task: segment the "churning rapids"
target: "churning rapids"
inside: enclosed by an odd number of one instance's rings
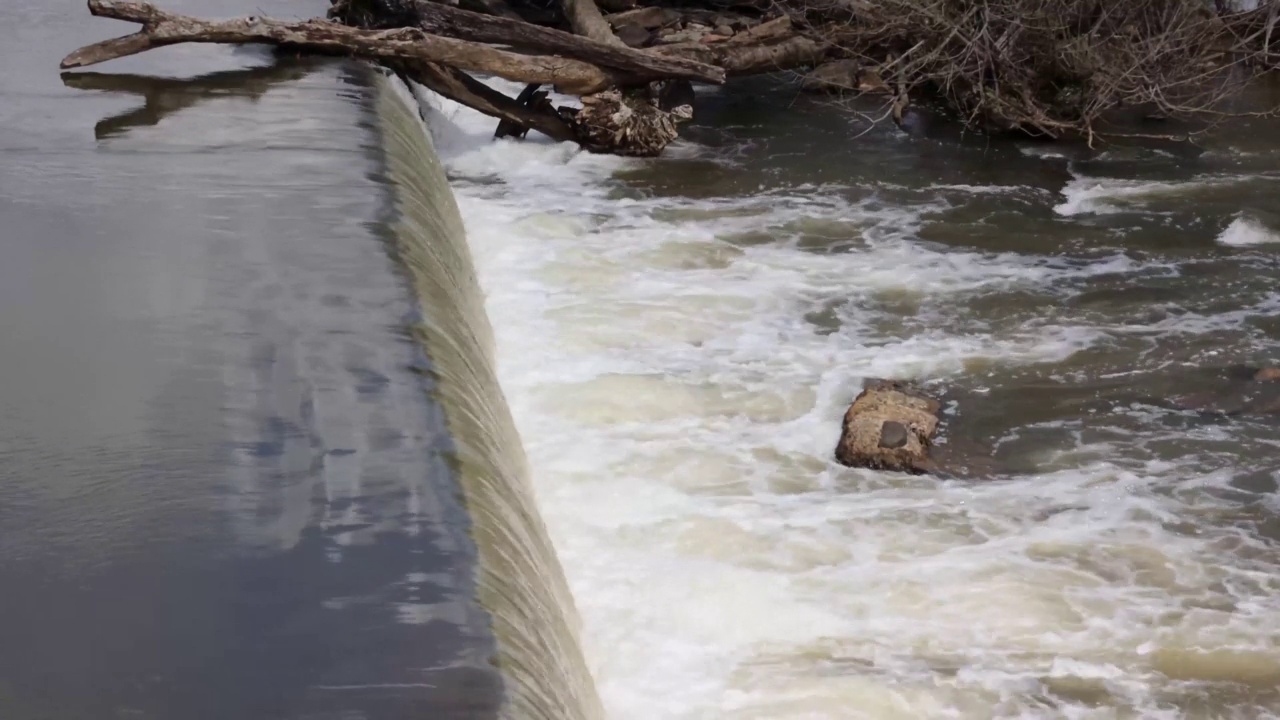
[[[673,158],[650,162],[594,157],[548,143],[490,142],[490,122],[419,92],[462,212],[496,337],[497,371],[530,460],[534,488],[581,616],[584,651],[609,717],[621,720],[716,718],[1262,718],[1280,709],[1280,518],[1274,497],[1277,437],[1268,418],[1215,419],[1168,409],[1168,397],[1219,387],[1229,366],[1280,360],[1280,268],[1270,244],[1280,240],[1280,133],[1256,126],[1196,154],[1117,148],[1099,154],[880,131],[852,141],[844,118],[784,94],[704,96],[710,117]],[[864,378],[872,375],[940,381],[962,393],[952,425],[991,448],[1011,474],[994,482],[951,482],[846,470],[831,461],[840,415]],[[795,101],[806,111],[792,126],[770,108]]]

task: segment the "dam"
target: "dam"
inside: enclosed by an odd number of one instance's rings
[[[1100,149],[852,127],[847,115],[767,81],[736,91],[699,88],[699,120],[658,161],[595,156],[543,139],[493,141],[493,122],[361,63],[245,48],[175,47],[59,78],[58,57],[101,36],[102,25],[58,4],[22,0],[0,7],[2,25],[21,28],[0,49],[0,426],[0,719],[357,720],[755,720],[971,718],[1268,718],[1280,715],[1280,559],[1274,414],[1192,412],[1163,401],[1183,395],[1227,396],[1237,367],[1277,364],[1280,127],[1261,117],[1190,149],[1133,144]],[[865,378],[889,376],[946,386],[958,398],[947,418],[1000,463],[1000,476],[969,482],[841,468],[831,457],[843,411]],[[293,0],[272,14],[318,15],[324,3]],[[259,13],[248,0],[227,0],[214,15]],[[173,10],[208,13],[191,0],[174,0]]]

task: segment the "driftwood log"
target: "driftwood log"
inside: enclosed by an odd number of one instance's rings
[[[498,137],[522,137],[531,129],[595,152],[648,156],[660,154],[689,116],[659,99],[673,83],[719,84],[734,76],[822,67],[803,84],[810,89],[883,94],[888,115],[903,123],[908,105],[925,100],[948,108],[958,121],[976,130],[1093,139],[1122,111],[1139,109],[1145,116],[1192,121],[1206,128],[1238,114],[1280,114],[1280,103],[1255,111],[1230,109],[1225,102],[1233,91],[1280,64],[1280,1],[1157,0],[1106,3],[1095,0],[1004,0],[976,3],[965,0],[430,0],[332,0],[328,19],[293,23],[259,17],[214,21],[172,14],[132,0],[88,0],[93,14],[142,24],[140,32],[80,49],[64,59],[63,68],[76,68],[176,43],[266,43],[314,53],[357,57],[386,66],[499,121]],[[484,77],[504,78],[526,88],[519,98],[480,86]],[[580,103],[555,107],[543,86],[580,98]]]
[[[78,50],[62,60],[62,69],[80,68],[164,46],[185,43],[262,43],[308,50],[316,53],[346,55],[381,60],[431,62],[520,82],[549,84],[564,92],[586,94],[603,91],[625,80],[633,82],[646,79],[644,75],[627,75],[573,59],[520,54],[484,45],[429,34],[417,28],[368,30],[325,20],[290,22],[254,17],[223,21],[209,21],[162,11],[150,4],[128,0],[89,0],[92,14],[142,24],[143,30],[127,37],[105,41]],[[668,72],[650,73],[652,79],[670,76]]]
[[[678,57],[665,57],[509,18],[489,16],[426,0],[396,0],[395,10],[376,0],[355,1],[333,6],[329,16],[354,25],[379,29],[402,26],[414,26],[435,37],[451,37],[459,40],[508,46],[521,50],[573,58],[632,78],[634,82],[656,79],[677,78],[715,84],[724,82],[726,74],[720,67]]]
[[[589,151],[638,156],[656,156],[678,136],[678,126],[692,117],[693,103],[690,83],[721,84],[730,75],[766,72],[814,62],[821,52],[817,43],[800,36],[786,17],[772,19],[736,17],[716,28],[691,22],[679,11],[663,8],[656,24],[651,9],[620,1],[605,5],[624,12],[606,18],[595,0],[560,0],[560,15],[531,22],[529,7],[520,12],[504,0],[464,0],[462,8],[426,0],[333,0],[329,18],[292,22],[261,17],[209,20],[166,12],[148,3],[134,0],[87,0],[91,14],[140,24],[139,32],[80,48],[61,61],[64,69],[77,69],[164,46],[186,43],[268,44],[315,54],[347,56],[379,63],[439,94],[499,120],[497,137],[523,137],[531,128],[557,141],[574,141]],[[483,76],[523,83],[526,91],[514,98],[482,82]],[[580,98],[580,107],[552,105],[543,86]],[[660,29],[674,28],[695,41],[665,42]],[[616,33],[619,28],[631,31],[626,43]],[[619,23],[626,16],[636,22]]]
[[[930,457],[930,449],[939,425],[940,402],[907,383],[889,380],[874,380],[867,383],[845,414],[842,433],[835,451],[836,459],[845,466],[915,473],[933,472],[935,464]]]

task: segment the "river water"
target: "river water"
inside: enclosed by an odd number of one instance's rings
[[[1274,417],[1186,412],[1170,399],[1201,393],[1225,411],[1275,393],[1242,383],[1243,365],[1277,363],[1279,348],[1280,127],[1258,122],[1189,148],[1071,148],[960,137],[944,129],[908,136],[886,127],[864,134],[848,114],[781,90],[703,92],[699,125],[665,160],[634,161],[586,156],[552,144],[490,144],[488,122],[441,102],[431,120],[465,218],[497,338],[499,373],[530,456],[538,497],[583,617],[585,650],[611,718],[1262,718],[1280,712],[1280,590]],[[990,481],[945,481],[846,469],[831,460],[841,414],[865,377],[913,378],[946,393],[955,457],[993,456]]]
[[[409,331],[421,312],[395,251],[397,216],[369,71],[354,64],[279,58],[260,48],[171,48],[61,80],[56,63],[79,45],[132,31],[127,24],[91,19],[81,2],[7,1],[0,9],[0,369],[0,716],[6,720],[209,719],[493,718],[503,695],[487,615],[474,598],[475,551],[452,462],[444,409],[432,395],[432,366]],[[275,3],[279,15],[323,13],[322,1]],[[221,2],[217,13],[256,13],[253,2]],[[209,11],[207,2],[167,3],[190,12]]]
[[[489,717],[503,695],[538,699],[508,717],[594,716],[595,692],[612,720],[791,718],[1266,718],[1280,715],[1280,564],[1275,415],[1191,412],[1171,400],[1188,395],[1223,411],[1269,402],[1280,392],[1245,382],[1244,366],[1280,363],[1280,127],[1259,121],[1223,132],[1200,147],[1067,147],[962,137],[944,128],[862,130],[846,112],[767,86],[700,91],[698,124],[663,160],[593,157],[551,142],[491,142],[492,122],[419,92],[428,127],[452,182],[471,257],[431,265],[442,244],[405,242],[406,227],[429,239],[443,205],[413,202],[414,164],[435,162],[402,132],[387,134],[385,96],[356,65],[276,60],[261,51],[182,47],[120,63],[110,71],[202,75],[194,81],[92,77],[62,84],[53,69],[62,53],[113,31],[69,4],[27,1],[0,10],[1,25],[32,30],[0,49],[13,72],[0,75],[0,331],[0,716],[20,718]],[[842,413],[866,377],[913,378],[947,395],[947,450],[989,477],[950,481],[839,468],[831,459]],[[491,513],[468,477],[503,477],[518,499],[527,473],[558,560],[541,554],[541,523],[521,501]],[[271,14],[317,15],[316,3],[291,2]],[[488,319],[469,298],[473,259]],[[522,528],[516,543],[474,528]],[[579,684],[579,644],[595,690]],[[573,690],[549,699],[538,679]],[[216,14],[258,11],[232,2]]]

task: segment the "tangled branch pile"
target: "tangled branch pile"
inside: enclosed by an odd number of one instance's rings
[[[1137,109],[1157,118],[1206,119],[1222,116],[1222,101],[1246,82],[1280,62],[1280,30],[1275,33],[1280,2],[1264,0],[1248,11],[1203,0],[817,0],[795,9],[808,22],[808,30],[860,65],[862,86],[881,87],[896,97],[898,107],[922,98],[937,97],[966,124],[979,129],[1019,130],[1050,137],[1079,133],[1091,138],[1114,109]]]
[[[1025,132],[1053,138],[1078,134],[1092,140],[1115,110],[1136,109],[1149,116],[1209,121],[1230,115],[1223,103],[1238,87],[1280,64],[1280,0],[333,0],[328,19],[290,22],[254,17],[218,22],[177,15],[133,0],[88,0],[91,13],[142,24],[140,32],[80,49],[63,60],[63,68],[81,67],[167,45],[188,42],[267,43],[304,51],[364,57],[500,121],[496,135],[521,137],[531,129],[597,152],[647,156],[660,154],[694,112],[693,83],[719,84],[735,76],[790,70],[807,71],[806,86],[884,94],[897,118],[912,104],[940,101],[958,120],[975,129]],[[515,98],[483,84],[476,76],[495,76],[526,84]],[[578,107],[554,107],[546,86],[581,98]]]

